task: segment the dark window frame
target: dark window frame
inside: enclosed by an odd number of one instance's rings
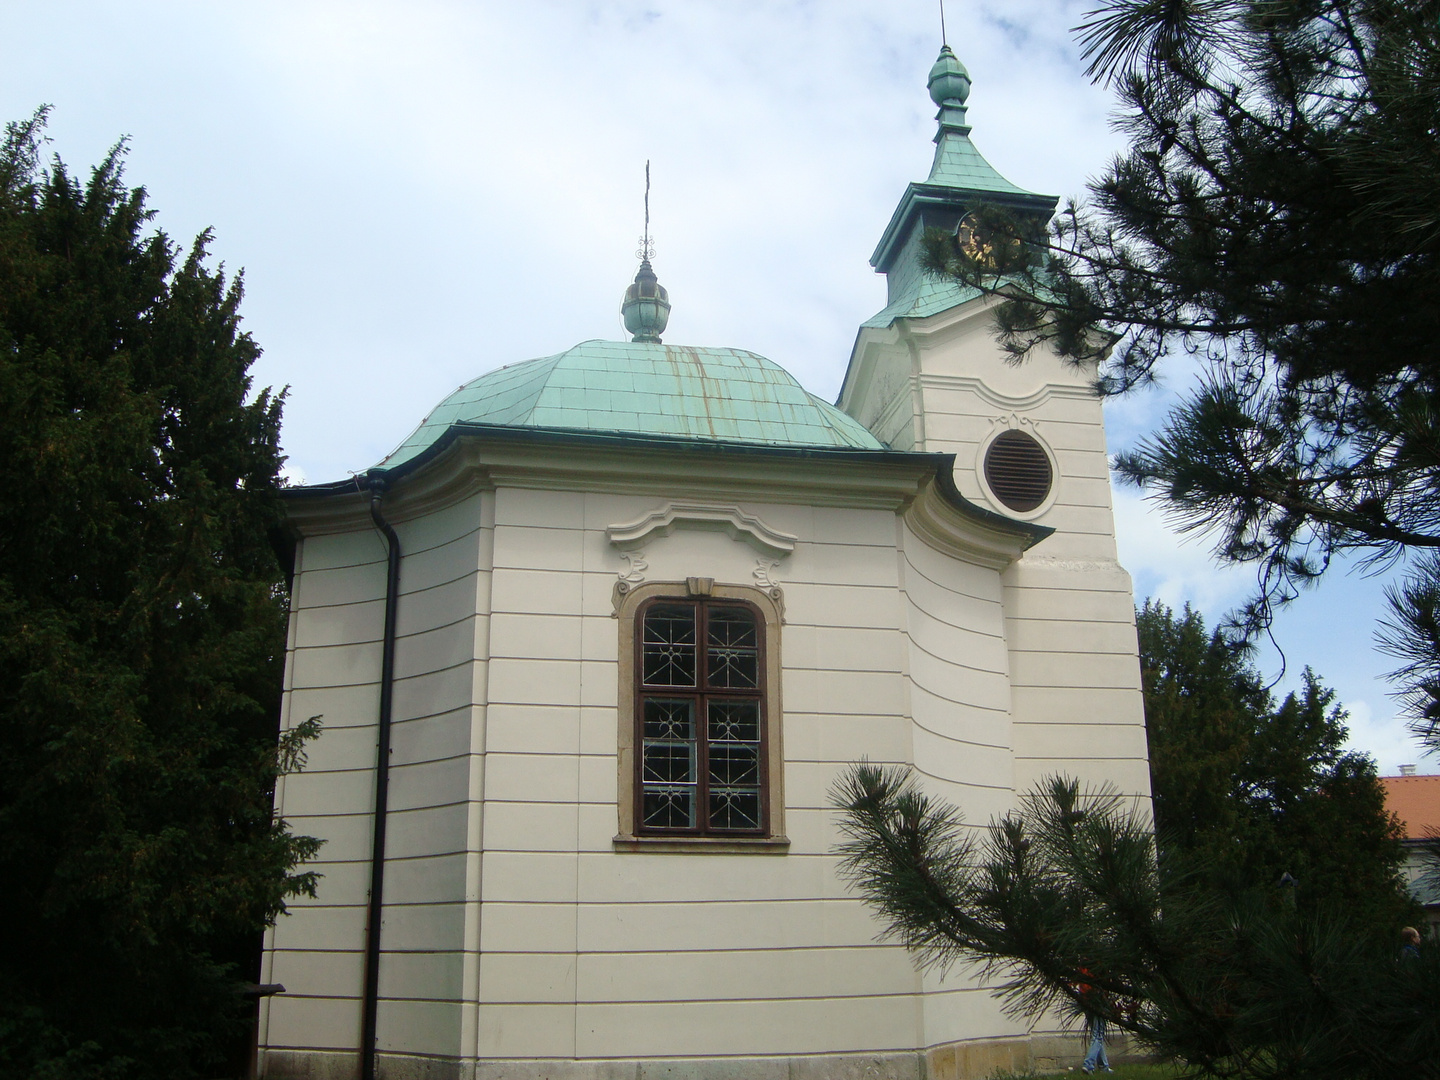
[[[648,596],[634,612],[631,628],[633,639],[633,726],[635,751],[633,765],[633,836],[651,838],[743,840],[771,837],[773,787],[770,774],[772,726],[769,679],[778,673],[770,673],[766,613],[752,601],[730,597],[671,595]],[[694,760],[694,825],[690,827],[645,826],[645,713],[647,700],[683,698],[694,702],[695,749]],[[719,741],[710,739],[708,718],[710,701],[753,701],[758,714],[757,772],[758,776],[758,826],[751,828],[726,828],[710,824],[709,795],[712,781],[709,760],[712,746]],[[695,669],[693,686],[645,682],[645,627],[647,614],[657,606],[684,607],[695,612]],[[756,686],[743,688],[717,685],[710,679],[707,634],[711,612],[716,609],[745,610],[755,630]]]

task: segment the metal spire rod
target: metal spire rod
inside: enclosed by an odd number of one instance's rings
[[[653,258],[654,252],[649,236],[649,206],[650,184],[650,162],[647,158],[645,170],[645,194],[644,198],[645,222],[644,232],[641,238],[641,244],[636,256],[643,261]]]
[[[942,32],[942,46],[948,46],[948,42],[946,34],[946,30],[944,6],[944,0],[939,0],[939,7]]]

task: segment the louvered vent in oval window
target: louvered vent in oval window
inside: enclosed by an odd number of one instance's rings
[[[1052,472],[1048,456],[1036,440],[1023,432],[1011,430],[1001,433],[991,444],[986,453],[984,465],[986,481],[992,493],[1007,507],[1018,512],[1028,512],[1040,506],[1049,494],[1052,482]]]

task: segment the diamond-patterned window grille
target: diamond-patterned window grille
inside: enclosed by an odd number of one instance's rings
[[[645,833],[697,835],[763,835],[767,827],[766,799],[763,620],[753,607],[736,601],[663,599],[646,605],[638,622],[638,828]]]
[[[758,685],[758,633],[754,617],[747,609],[716,608],[711,611],[707,624],[707,673],[713,686],[739,689],[755,689]]]
[[[650,608],[644,619],[641,652],[644,684],[648,685],[669,686],[694,686],[696,677],[696,611],[690,605],[658,604]]]

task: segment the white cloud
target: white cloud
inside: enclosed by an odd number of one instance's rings
[[[454,386],[490,368],[618,333],[618,302],[634,271],[644,160],[653,159],[657,270],[674,298],[673,341],[750,348],[783,363],[814,393],[835,394],[859,323],[883,306],[883,286],[866,261],[906,185],[929,169],[934,110],[923,85],[939,43],[934,0],[736,3],[731,0],[539,0],[524,4],[291,0],[224,6],[145,0],[119,8],[95,1],[11,6],[6,12],[7,63],[0,67],[0,100],[11,119],[52,101],[54,148],[82,170],[123,133],[131,134],[130,180],[147,185],[161,225],[181,240],[213,225],[215,257],[247,270],[246,325],[266,351],[255,371],[257,385],[291,386],[284,428],[288,476],[333,481],[380,459]],[[1108,95],[1087,83],[1070,29],[1082,20],[1090,0],[979,0],[949,9],[949,40],[975,80],[969,110],[977,147],[1017,185],[1062,196],[1077,194],[1121,144],[1107,125]],[[1141,595],[1196,604],[1214,621],[1250,587],[1246,570],[1215,568],[1203,539],[1181,543],[1132,490],[1115,492],[1120,551]],[[1327,608],[1305,608],[1347,643],[1321,673],[1358,704],[1385,700],[1367,635],[1372,616],[1352,591],[1331,590]],[[1141,395],[1107,406],[1112,445],[1120,448],[1151,428],[1172,395]],[[1395,741],[1368,713],[1362,730]]]
[[[133,133],[132,176],[150,187],[163,224],[182,237],[214,224],[217,255],[248,269],[247,325],[266,349],[256,378],[292,388],[284,431],[286,449],[314,480],[334,479],[375,462],[455,385],[493,367],[618,333],[617,304],[635,269],[643,161],[653,159],[657,268],[675,303],[670,336],[678,342],[746,347],[778,360],[820,396],[836,393],[858,323],[883,306],[883,288],[866,261],[905,186],[928,170],[934,110],[923,84],[938,47],[938,16],[932,0],[877,7],[868,0],[749,5],[720,0],[541,2],[527,4],[295,2],[195,8],[152,0],[115,19],[104,4],[38,5],[11,18],[10,39],[27,41],[0,73],[4,101],[57,103],[52,129],[69,158],[84,163],[121,131]],[[1105,126],[1107,96],[1084,81],[1069,32],[1086,5],[1066,0],[981,3],[949,12],[950,41],[974,76],[970,115],[979,148],[1016,184],[1063,195],[1076,194],[1117,142]],[[136,56],[205,57],[203,70],[180,73],[177,61],[136,64]]]
[[[1183,536],[1174,531],[1158,508],[1133,488],[1117,487],[1114,492],[1116,526],[1120,560],[1134,579],[1137,603],[1151,597],[1178,611],[1187,602],[1206,615],[1210,624],[1215,624],[1222,613],[1240,602],[1254,585],[1253,573],[1241,567],[1219,567],[1213,557],[1206,537],[1198,535]]]
[[[1381,775],[1398,775],[1400,764],[1416,764],[1417,772],[1425,775],[1440,773],[1440,764],[1435,758],[1426,756],[1407,727],[1388,710],[1377,717],[1367,701],[1358,699],[1344,701],[1341,706],[1348,712],[1349,746],[1374,757]]]

